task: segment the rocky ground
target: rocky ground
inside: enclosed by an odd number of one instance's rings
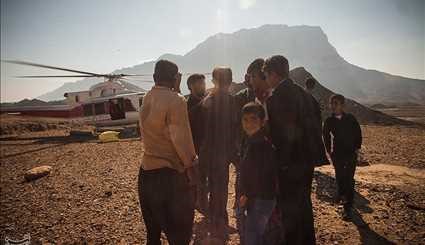
[[[23,133],[18,136],[0,136],[0,237],[2,241],[6,236],[18,239],[29,233],[34,244],[47,243],[60,244],[144,244],[147,237],[139,208],[136,182],[143,148],[142,144],[137,138],[123,139],[118,142],[100,143],[95,139],[70,137],[67,129],[55,129],[41,132]],[[316,235],[319,244],[424,244],[425,237],[425,130],[420,128],[399,127],[363,126],[365,142],[364,155],[371,165],[358,167],[356,175],[355,219],[348,222],[341,220],[339,207],[332,202],[332,196],[335,190],[332,166],[319,167],[315,172],[312,195],[315,219]],[[52,171],[49,175],[30,182],[24,181],[24,175],[27,170],[40,165],[52,165]],[[197,212],[194,229],[194,237],[197,241],[205,232],[205,219]],[[229,214],[234,214],[230,208],[234,198],[234,174],[231,174],[229,193]],[[234,231],[230,236],[229,244],[239,244],[238,236]],[[235,228],[235,219],[231,217],[231,226]]]

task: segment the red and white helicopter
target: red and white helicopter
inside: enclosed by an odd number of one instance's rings
[[[97,126],[113,126],[133,124],[138,123],[138,111],[146,91],[130,83],[131,81],[126,78],[131,77],[143,77],[150,76],[152,79],[152,74],[101,74],[46,65],[38,64],[29,62],[8,60],[3,62],[63,71],[74,73],[78,73],[80,75],[26,76],[20,76],[20,78],[62,78],[66,77],[85,78],[93,77],[98,78],[104,78],[104,82],[93,85],[90,89],[86,91],[68,92],[64,94],[66,105],[26,106],[6,107],[0,109],[0,113],[9,113],[40,117],[63,118],[74,122]],[[153,80],[139,80],[137,81],[149,82],[153,83]]]

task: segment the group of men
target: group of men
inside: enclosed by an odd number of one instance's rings
[[[276,55],[266,59],[256,59],[249,65],[245,79],[246,89],[233,96],[228,90],[232,83],[232,70],[227,67],[216,67],[212,73],[213,89],[207,93],[205,86],[205,75],[193,74],[186,80],[190,93],[187,99],[180,94],[181,75],[176,64],[167,60],[160,60],[155,65],[154,76],[155,86],[145,95],[140,112],[140,126],[144,149],[139,178],[139,195],[142,214],[147,230],[147,244],[160,244],[161,231],[165,233],[170,244],[188,244],[192,237],[192,230],[195,208],[208,218],[208,235],[224,242],[228,235],[228,219],[227,206],[228,198],[229,166],[232,162],[236,167],[236,199],[235,206],[241,243],[248,244],[264,244],[272,214],[277,213],[282,226],[280,244],[315,244],[315,235],[311,196],[311,189],[314,166],[327,161],[325,150],[329,153],[335,166],[338,189],[338,198],[344,201],[346,212],[350,211],[354,189],[354,180],[346,180],[349,176],[353,179],[355,166],[355,154],[361,144],[361,133],[354,116],[343,112],[344,97],[337,95],[330,100],[336,113],[326,120],[324,128],[324,144],[322,138],[321,106],[310,93],[293,82],[289,77],[289,62],[284,56]],[[348,144],[344,133],[347,129],[350,133]]]

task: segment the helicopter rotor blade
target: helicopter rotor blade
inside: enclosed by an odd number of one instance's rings
[[[130,82],[143,82],[150,83],[154,83],[154,81],[152,80],[141,80],[137,79],[136,81],[136,79],[122,78],[123,81]]]
[[[83,71],[70,69],[59,67],[52,66],[39,64],[35,63],[22,61],[12,60],[3,60],[3,62],[14,64],[24,65],[37,67],[49,69],[58,70],[64,71],[77,73],[94,76],[99,77],[105,76],[104,74],[100,74]]]
[[[15,76],[15,78],[69,78],[67,77],[72,78],[77,77],[75,78],[86,77],[96,77],[98,76],[88,75],[48,75],[46,76]]]
[[[152,76],[152,74],[120,74],[123,76]]]

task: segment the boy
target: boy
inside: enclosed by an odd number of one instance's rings
[[[244,232],[244,245],[255,245],[262,244],[263,235],[271,215],[276,204],[277,162],[273,146],[266,136],[264,127],[265,125],[265,111],[262,105],[252,102],[245,105],[242,110],[242,126],[247,136],[247,147],[243,154],[241,162],[241,189],[240,206],[247,209],[247,214]]]
[[[358,152],[361,147],[362,139],[361,128],[355,117],[351,114],[344,111],[345,97],[338,94],[330,97],[330,107],[333,112],[331,116],[326,119],[323,129],[323,136],[327,152],[331,157],[335,170],[337,189],[336,201],[338,202],[342,200],[344,208],[343,219],[350,219],[354,193],[354,177]],[[333,137],[332,148],[331,145],[331,133]]]
[[[261,71],[264,60],[259,58],[252,62],[248,67],[245,75],[245,79],[244,84],[248,87],[237,93],[235,96],[240,103],[239,111],[241,111],[244,105],[248,104],[250,102],[254,102],[257,100],[255,92],[256,88],[253,82],[256,82],[255,78],[257,77],[256,74]],[[244,222],[245,216],[243,212],[244,210],[239,207],[240,191],[240,164],[236,164],[236,173],[235,194],[236,194],[234,206],[236,219],[236,223],[238,231],[240,237],[241,245],[244,245],[244,230],[243,232],[245,221]],[[240,125],[241,129],[241,138],[239,153],[240,158],[243,152],[246,145],[246,136],[242,129],[242,125]],[[241,122],[241,119],[238,120]]]

